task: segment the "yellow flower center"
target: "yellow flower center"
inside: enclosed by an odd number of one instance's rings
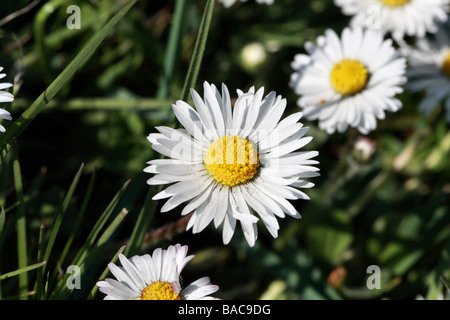
[[[412,0],[381,0],[382,3],[390,7],[395,7],[402,6],[410,2]]]
[[[448,52],[448,53],[442,67],[443,72],[448,76],[450,77],[450,52]]]
[[[180,296],[174,291],[173,286],[168,282],[162,281],[158,281],[152,283],[145,288],[141,293],[140,300],[180,300]]]
[[[366,85],[369,77],[369,73],[366,67],[360,62],[356,60],[346,59],[334,65],[330,76],[332,85],[335,90],[339,93],[345,96],[354,94],[360,92]]]
[[[207,151],[204,161],[207,169],[215,179],[224,185],[233,186],[244,183],[252,179],[258,171],[259,165],[259,156],[255,147],[249,141],[238,136],[226,136],[220,138],[211,143]]]

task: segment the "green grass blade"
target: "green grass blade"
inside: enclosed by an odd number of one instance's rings
[[[5,274],[0,275],[0,281],[4,280],[8,278],[22,274],[41,267],[46,264],[46,261],[44,261],[31,265],[27,266],[23,268],[18,269],[14,271],[9,272]]]
[[[4,207],[1,207],[0,214],[0,236],[1,236],[3,229],[5,221],[5,211]]]
[[[105,230],[99,238],[97,242],[96,243],[96,247],[99,247],[106,243],[120,224],[126,216],[128,212],[129,211],[124,208],[123,208],[112,222]]]
[[[127,247],[125,251],[125,255],[130,256],[138,253],[142,245],[146,232],[151,221],[155,210],[157,201],[154,201],[151,199],[154,193],[153,190],[156,187],[151,187],[148,193],[144,204],[139,214],[138,220],[133,231],[131,236],[128,242]]]
[[[55,220],[46,249],[44,255],[44,260],[48,261],[52,251],[54,243],[56,239],[60,227],[66,211],[73,196],[75,190],[78,184],[82,171],[84,167],[83,163],[74,178],[64,199],[62,204],[58,210],[56,216]]]
[[[108,98],[98,97],[96,98],[74,98],[66,101],[62,101],[55,99],[49,102],[43,112],[55,109],[67,111],[101,110],[106,111],[128,110],[129,111],[149,111],[161,109],[171,105],[171,101],[151,98]],[[27,99],[19,98],[13,102],[14,109],[17,110],[25,109],[32,103]]]
[[[62,265],[64,262],[66,256],[74,239],[77,231],[80,225],[88,204],[91,196],[94,184],[96,177],[96,171],[94,171],[91,177],[86,193],[79,211],[71,233],[62,252],[58,261],[58,265]]]
[[[187,101],[189,96],[190,88],[194,88],[196,83],[201,64],[208,35],[212,18],[214,5],[215,0],[208,0],[205,7],[201,23],[193,53],[188,71],[183,88],[181,96],[181,100]]]
[[[106,223],[119,201],[131,181],[129,179],[122,187],[109,204],[100,217],[92,229],[85,242],[75,258],[71,264],[76,265],[80,265],[84,259],[87,254],[88,249],[93,245],[99,233]]]
[[[97,32],[72,61],[50,85],[34,102],[27,110],[23,112],[21,116],[12,124],[4,134],[0,135],[0,149],[7,145],[13,137],[18,137],[28,126],[39,113],[43,110],[50,100],[52,100],[65,84],[66,84],[72,79],[76,72],[80,70],[93,54],[110,32],[128,11],[138,0],[130,0],[102,29]]]
[[[99,218],[86,239],[84,244],[82,246],[78,251],[75,257],[70,264],[75,265],[81,268],[83,271],[85,267],[84,264],[85,260],[88,255],[90,250],[95,242],[100,232],[103,228],[112,213],[116,207],[118,203],[129,184],[131,180],[128,180],[122,187],[112,200]],[[59,299],[64,296],[71,293],[67,292],[64,292],[66,281],[68,274],[60,280],[51,294],[49,299]]]
[[[17,220],[16,224],[17,236],[17,248],[18,264],[18,268],[21,269],[27,266],[28,262],[27,255],[27,245],[26,226],[25,207],[21,171],[20,164],[19,160],[17,144],[14,144],[13,149],[14,156],[13,165],[14,184],[19,204],[17,208]],[[20,273],[18,285],[19,285],[19,293],[25,300],[26,296],[25,294],[28,290],[28,275],[25,273]]]
[[[186,6],[187,0],[177,0],[176,2],[173,23],[170,30],[169,36],[168,45],[165,56],[163,74],[157,94],[157,99],[166,99],[169,95],[169,88],[172,78],[174,70],[176,57],[178,52],[181,37],[182,25],[186,11]]]
[[[36,294],[35,295],[36,299],[38,300],[42,299],[44,292],[44,272],[43,268],[37,269],[37,273],[35,287]],[[40,261],[42,260],[44,252],[44,240],[43,242],[44,236],[44,225],[42,224],[40,228],[39,236],[38,241],[38,253],[37,260]]]

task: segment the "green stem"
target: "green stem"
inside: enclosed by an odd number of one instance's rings
[[[198,35],[194,49],[193,54],[188,71],[181,96],[180,100],[187,101],[189,96],[190,88],[194,88],[196,83],[202,60],[211,23],[214,5],[214,0],[208,0],[206,5],[204,11]]]
[[[157,94],[157,99],[166,99],[169,95],[169,89],[170,83],[172,79],[174,70],[176,57],[178,52],[181,36],[182,22],[183,22],[186,10],[185,11],[187,0],[177,0],[175,8],[174,17],[173,23],[171,27],[169,36],[168,45],[166,52],[164,64],[163,74]]]
[[[16,223],[17,237],[18,265],[19,270],[27,266],[27,261],[26,224],[25,209],[22,180],[21,173],[17,144],[14,144],[13,149],[14,154],[13,167],[14,181],[17,197],[19,204],[17,208],[17,221]],[[26,293],[28,290],[28,278],[27,273],[20,273],[19,276],[19,292],[21,295],[21,299],[27,299]]]
[[[156,110],[166,108],[171,102],[167,100],[149,99],[135,99],[101,98],[76,98],[65,101],[56,100],[50,101],[45,109],[46,110],[58,108],[58,110],[70,111],[89,110],[101,110],[108,111],[125,110],[129,111],[132,110],[141,111]],[[28,108],[32,103],[26,99],[16,99],[13,104],[15,110]]]

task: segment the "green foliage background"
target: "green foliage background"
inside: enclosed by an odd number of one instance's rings
[[[179,210],[159,213],[160,203],[152,203],[147,199],[156,192],[144,183],[150,176],[142,172],[146,162],[161,156],[153,152],[146,136],[158,125],[177,126],[170,105],[181,97],[206,3],[201,0],[139,0],[107,31],[97,49],[85,52],[92,54],[64,84],[16,138],[1,145],[0,190],[0,298],[8,299],[99,299],[103,296],[96,291],[95,282],[108,275],[106,266],[122,249],[129,256],[177,243],[189,246],[189,253],[197,255],[182,272],[186,284],[206,275],[221,288],[215,296],[224,299],[412,299],[419,295],[435,300],[445,290],[444,279],[450,279],[449,178],[450,134],[442,106],[426,118],[415,109],[420,94],[402,93],[403,109],[386,117],[368,137],[376,143],[376,152],[368,162],[360,162],[353,145],[359,136],[355,130],[329,136],[317,129],[316,123],[302,119],[314,139],[306,148],[319,151],[321,176],[310,180],[317,185],[306,192],[312,200],[294,202],[304,218],[298,221],[288,217],[280,221],[280,235],[274,240],[261,225],[257,245],[250,249],[238,230],[228,246],[222,244],[221,231],[211,227],[197,235],[183,231],[187,221],[180,218]],[[215,2],[206,45],[195,87],[201,93],[203,80],[218,85],[225,83],[233,95],[236,89],[265,86],[266,92],[275,91],[288,99],[288,113],[297,112],[296,97],[288,85],[292,71],[290,64],[296,53],[302,52],[305,41],[313,41],[328,27],[340,32],[350,20],[329,0],[277,0],[273,6],[258,5],[253,1],[238,3],[228,9]],[[90,42],[127,2],[115,0],[42,1],[11,20],[0,22],[0,64],[8,75],[7,80],[15,83],[15,102],[0,106],[11,111],[14,120],[18,119],[50,85]],[[253,42],[260,42],[266,48],[267,60],[255,68],[249,68],[241,59],[242,48]],[[69,290],[65,286],[69,264],[82,265],[81,290]],[[29,5],[33,1],[8,0],[0,2],[0,20]],[[66,28],[67,8],[72,3],[81,8],[81,29]],[[378,265],[382,272],[381,289],[369,290],[366,285],[370,265]],[[8,132],[14,122],[2,121]]]

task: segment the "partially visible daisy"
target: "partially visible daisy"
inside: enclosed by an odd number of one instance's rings
[[[151,185],[173,184],[153,197],[154,200],[170,198],[161,209],[162,213],[171,210],[185,202],[189,202],[181,211],[182,216],[194,212],[186,228],[198,233],[213,221],[217,229],[223,222],[223,241],[226,245],[233,236],[237,222],[240,222],[245,237],[249,245],[253,246],[257,238],[257,222],[261,219],[272,236],[277,238],[279,227],[277,218],[284,218],[286,214],[298,219],[301,215],[288,200],[309,199],[299,188],[309,188],[315,185],[302,179],[319,175],[318,168],[311,166],[319,163],[311,159],[318,155],[317,151],[296,151],[309,143],[313,137],[304,137],[308,130],[299,121],[302,116],[300,112],[291,115],[280,121],[287,104],[286,100],[272,92],[265,96],[263,87],[257,91],[252,87],[246,94],[238,89],[238,97],[232,110],[230,95],[227,87],[223,84],[221,94],[215,86],[204,82],[204,99],[194,89],[190,90],[196,110],[182,100],[178,101],[172,106],[175,114],[185,129],[174,129],[166,127],[157,127],[158,133],[150,134],[148,138],[154,150],[170,158],[148,161],[149,166],[144,171],[156,175],[146,182]]]
[[[0,103],[3,102],[11,102],[14,100],[14,96],[10,93],[2,90],[5,89],[12,87],[13,85],[12,83],[2,82],[4,83],[0,83]],[[12,120],[11,116],[9,112],[1,108],[0,109],[0,119],[11,120]],[[5,132],[5,128],[0,124],[0,132]],[[4,73],[0,73],[0,80],[1,79],[5,77],[7,75]],[[3,70],[3,67],[0,67],[0,72]]]
[[[385,110],[393,112],[398,111],[403,105],[395,96],[403,91],[402,86],[405,82],[406,59],[400,57],[400,53],[396,51],[390,39],[385,40],[380,32],[358,28],[347,28],[343,30],[341,40],[333,30],[327,30],[324,36],[320,36],[317,40],[317,46],[308,41],[305,46],[308,55],[297,53],[291,66],[295,70],[291,77],[290,85],[299,96],[298,104],[303,110],[305,117],[309,120],[318,120],[320,129],[325,131],[329,134],[346,131],[349,126],[357,128],[362,134],[367,134],[376,128],[378,119],[385,119]]]
[[[409,69],[407,72],[408,80],[407,88],[413,92],[425,92],[425,97],[418,105],[419,110],[427,115],[443,101],[446,111],[447,119],[450,123],[450,41],[449,32],[450,28],[443,25],[439,32],[431,38],[420,39],[416,44],[415,48],[410,48],[405,51],[409,61]]]
[[[224,6],[228,8],[229,7],[233,5],[237,0],[218,0],[223,3]],[[274,0],[256,0],[257,3],[262,4],[272,5],[274,2]],[[248,0],[239,0],[242,2],[246,2]]]
[[[212,285],[208,277],[201,278],[182,289],[180,274],[186,264],[194,257],[193,255],[187,256],[188,247],[178,244],[174,246],[169,246],[167,250],[155,249],[151,255],[147,254],[140,256],[134,256],[130,260],[120,253],[119,257],[122,267],[117,266],[111,262],[108,266],[111,272],[117,280],[108,278],[103,281],[96,282],[100,292],[106,294],[105,300],[207,300],[216,299],[208,296],[219,289],[217,285]]]
[[[437,31],[437,24],[447,20],[448,12],[449,0],[335,0],[335,4],[341,7],[343,13],[352,16],[351,26],[378,28],[385,32],[390,32],[395,39],[402,40],[405,35],[410,36],[424,37],[427,32],[433,33]]]

